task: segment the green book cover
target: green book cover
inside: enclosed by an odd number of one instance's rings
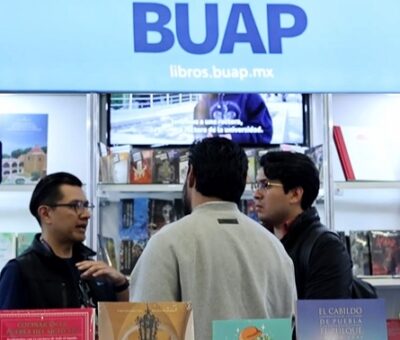
[[[214,320],[212,324],[212,339],[215,340],[292,340],[292,323],[290,318],[285,318],[283,319],[253,319],[231,320]]]
[[[17,238],[16,256],[18,256],[24,252],[31,244],[33,240],[36,233],[32,232],[21,232],[23,233],[18,233]]]

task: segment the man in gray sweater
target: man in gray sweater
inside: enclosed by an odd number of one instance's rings
[[[184,188],[184,204],[189,215],[165,227],[152,237],[131,274],[130,301],[191,301],[193,305],[194,327],[196,340],[211,340],[212,321],[224,319],[273,318],[289,318],[294,314],[296,295],[295,279],[292,262],[277,238],[263,227],[239,211],[237,205],[245,189],[248,161],[243,149],[228,139],[215,137],[193,143],[189,153],[189,167]]]

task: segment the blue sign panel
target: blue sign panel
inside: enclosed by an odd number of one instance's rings
[[[0,91],[149,91],[158,91],[305,92],[400,92],[400,4],[399,0],[365,1],[352,1],[338,0],[333,2],[304,0],[281,1],[261,0],[245,2],[229,0],[146,1],[118,0],[35,0],[2,0],[0,7]]]

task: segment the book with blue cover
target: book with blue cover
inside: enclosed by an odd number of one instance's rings
[[[292,340],[292,323],[290,318],[283,318],[281,319],[252,319],[230,320],[214,320],[212,324],[212,340],[250,340],[254,339],[261,340]]]
[[[297,300],[296,327],[297,340],[352,340],[357,339],[368,340],[387,339],[386,316],[385,304],[383,299],[339,299],[335,300]]]

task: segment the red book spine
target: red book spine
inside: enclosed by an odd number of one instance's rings
[[[355,180],[355,176],[351,163],[350,157],[346,147],[345,142],[342,131],[340,126],[334,126],[333,129],[333,137],[335,145],[337,149],[339,158],[346,180]]]

